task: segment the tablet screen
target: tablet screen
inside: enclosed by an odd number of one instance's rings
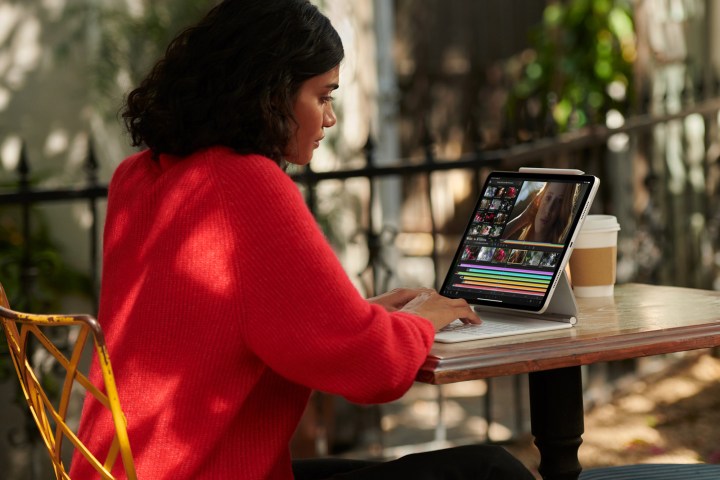
[[[564,268],[580,219],[586,214],[599,183],[596,177],[588,175],[567,175],[515,172],[492,172],[487,179],[442,287],[441,294],[454,298],[463,298],[472,304],[536,311],[543,309],[559,272]]]

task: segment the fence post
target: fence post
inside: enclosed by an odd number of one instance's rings
[[[90,277],[92,292],[92,298],[94,311],[96,315],[99,307],[98,302],[99,292],[98,269],[98,229],[97,206],[97,200],[95,194],[90,194],[88,200],[91,218],[90,231],[90,269],[91,267]],[[90,137],[88,143],[87,160],[84,168],[86,175],[87,186],[90,190],[94,190],[98,185],[97,170],[98,172],[98,164],[95,153],[92,137]]]
[[[385,245],[383,245],[384,233],[388,231],[384,225],[375,225],[377,220],[374,207],[377,192],[376,177],[372,172],[376,169],[376,156],[377,146],[370,133],[363,149],[366,160],[366,168],[369,172],[368,177],[369,187],[368,210],[368,224],[366,233],[368,250],[368,264],[358,275],[362,279],[363,274],[370,269],[371,285],[365,287],[368,296],[374,296],[388,291],[390,281],[393,276],[393,270],[387,262],[383,252]],[[390,237],[394,239],[394,231]]]
[[[31,311],[33,282],[36,273],[32,265],[31,227],[30,210],[30,166],[27,157],[27,148],[24,141],[21,146],[19,162],[17,168],[19,176],[19,192],[21,195],[21,227],[23,242],[20,269],[20,282],[21,290],[18,295],[18,299],[14,302],[18,304],[17,309]]]
[[[366,286],[366,293],[368,297],[374,296],[380,293],[379,282],[379,275],[377,271],[376,264],[380,258],[380,235],[376,232],[374,212],[375,192],[374,178],[369,175],[368,180],[369,193],[368,200],[368,222],[366,234],[367,238],[368,254],[368,262],[365,268],[359,275],[362,281],[362,276],[366,271],[370,270],[370,284]],[[375,152],[376,146],[369,132],[366,143],[363,148],[366,159],[366,168],[371,169],[375,167]]]
[[[428,204],[431,229],[432,243],[432,250],[431,254],[434,270],[434,280],[435,288],[440,288],[440,283],[439,261],[437,247],[437,238],[438,232],[435,217],[432,196],[432,169],[430,168],[427,173],[427,178],[426,191]],[[424,154],[425,164],[430,166],[435,164],[434,149],[434,140],[431,133],[428,118],[424,116],[422,126],[422,136],[421,141],[423,146]]]

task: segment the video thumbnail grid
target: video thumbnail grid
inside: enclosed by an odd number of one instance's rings
[[[495,239],[500,237],[507,222],[509,214],[513,208],[519,189],[518,185],[512,185],[504,186],[492,185],[487,188],[473,219],[468,235],[472,236],[485,237],[489,239]]]

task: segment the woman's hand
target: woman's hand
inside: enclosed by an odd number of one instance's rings
[[[407,303],[400,311],[414,314],[427,319],[434,325],[436,332],[453,321],[459,319],[465,323],[481,324],[481,319],[464,299],[451,299],[440,295],[434,291],[427,291],[421,293]]]
[[[396,311],[404,307],[407,303],[423,293],[434,293],[434,289],[424,288],[397,288],[389,292],[367,299],[370,302],[384,307],[387,311],[392,312]]]

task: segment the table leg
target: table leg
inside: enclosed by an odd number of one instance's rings
[[[531,430],[541,457],[539,471],[544,480],[576,480],[582,469],[577,456],[578,449],[582,441],[581,435],[584,431],[583,406],[581,375],[581,370],[579,366],[529,373],[529,385],[531,416]]]

